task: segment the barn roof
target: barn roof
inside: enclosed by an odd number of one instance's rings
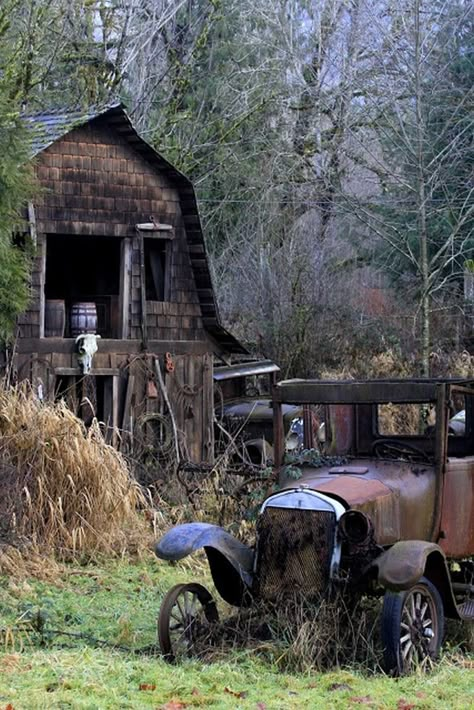
[[[194,276],[205,329],[223,350],[228,353],[247,353],[246,349],[221,324],[210,273],[194,187],[190,180],[165,159],[137,133],[124,107],[120,102],[98,109],[91,108],[87,111],[59,111],[31,114],[24,117],[32,129],[32,152],[34,157],[73,130],[98,119],[104,119],[146,160],[161,173],[166,175],[176,186],[180,199],[180,205],[186,232],[191,263]]]

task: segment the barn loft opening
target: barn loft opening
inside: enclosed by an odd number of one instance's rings
[[[169,243],[169,239],[144,238],[145,275],[146,300],[151,301],[162,301],[167,300],[168,257]]]
[[[121,239],[106,237],[63,235],[47,235],[45,294],[46,309],[49,303],[64,303],[65,320],[64,337],[73,336],[71,318],[74,305],[77,310],[78,304],[95,304],[97,316],[97,331],[102,337],[119,338],[119,309],[121,250]]]

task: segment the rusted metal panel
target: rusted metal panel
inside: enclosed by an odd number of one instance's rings
[[[308,403],[333,404],[384,403],[403,403],[416,402],[421,403],[436,402],[437,394],[436,386],[440,382],[436,380],[391,380],[343,381],[291,380],[279,382],[276,386],[274,392],[274,400],[282,402],[304,404]]]
[[[354,435],[355,431],[354,420],[354,406],[350,404],[348,405],[333,405],[329,406],[329,415],[331,442],[328,453],[336,452],[340,455],[344,455],[352,452],[354,443]]]
[[[397,591],[410,588],[420,579],[424,572],[427,558],[430,553],[437,552],[444,560],[444,554],[436,544],[419,540],[412,540],[398,543],[389,550],[382,554],[377,560],[376,565],[378,569],[378,574],[379,582],[384,586]]]
[[[474,456],[461,459],[448,460],[445,471],[441,519],[441,531],[440,544],[447,556],[457,558],[467,557],[474,553]]]
[[[313,415],[311,410],[308,405],[304,405],[303,410],[303,445],[304,449],[308,450],[314,448],[313,433]]]
[[[388,544],[398,541],[401,535],[400,526],[400,496],[398,491],[394,491],[377,479],[366,479],[358,478],[347,475],[337,475],[332,479],[320,483],[314,481],[312,488],[327,495],[331,495],[345,502],[348,508],[359,510],[368,515],[374,527],[375,538],[379,544]]]
[[[359,506],[377,498],[390,495],[392,490],[386,485],[377,479],[363,479],[348,475],[342,476],[335,476],[331,480],[327,480],[321,483],[315,478],[311,480],[311,487],[324,493],[334,495],[344,500],[348,506],[353,507]],[[305,483],[307,484],[309,479],[305,477]]]
[[[313,469],[309,466],[302,469],[303,476],[297,483],[344,501],[348,507],[360,510],[371,518],[379,544],[390,544],[398,540],[416,539],[437,540],[438,534],[432,535],[433,518],[436,490],[436,474],[434,465],[425,464],[421,465],[405,461],[390,461],[364,458],[351,460],[347,466],[335,467],[336,471],[349,469],[351,473],[334,473],[334,467],[329,466]],[[285,480],[283,488],[291,488],[295,486],[294,480]],[[365,469],[365,473],[357,474],[356,470]]]
[[[281,403],[273,403],[273,413],[274,451],[274,460],[275,474],[278,480],[280,474],[280,468],[283,462],[284,448],[284,430],[283,409]]]

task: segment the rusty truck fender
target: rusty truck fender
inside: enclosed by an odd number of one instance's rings
[[[179,525],[168,531],[155,545],[155,553],[160,559],[175,561],[182,559],[198,549],[205,549],[214,583],[217,590],[224,600],[235,606],[241,606],[249,596],[253,580],[254,551],[228,533],[222,528],[216,525],[196,522]]]
[[[374,560],[372,567],[376,567],[378,582],[386,589],[397,592],[407,590],[417,583],[423,576],[429,579],[437,588],[443,600],[446,615],[455,618],[459,618],[451,584],[450,574],[444,552],[437,543],[419,540],[410,540],[396,543]]]

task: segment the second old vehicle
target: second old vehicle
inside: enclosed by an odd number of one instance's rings
[[[393,675],[405,673],[437,656],[442,643],[445,617],[474,621],[474,382],[463,380],[410,380],[356,381],[285,381],[273,387],[275,469],[279,475],[280,490],[266,498],[257,520],[255,547],[248,547],[218,526],[194,522],[173,528],[157,544],[156,553],[161,559],[178,560],[200,548],[205,549],[216,588],[224,600],[235,607],[258,599],[277,601],[298,590],[309,603],[338,590],[349,602],[366,594],[383,596],[381,623],[385,670]],[[174,586],[166,596],[160,612],[159,627],[161,650],[169,658],[177,657],[180,647],[191,653],[200,620],[215,621],[218,611],[208,591],[198,583]],[[285,466],[285,430],[282,413],[284,404],[312,407],[325,428],[323,451],[313,448],[298,454]]]

